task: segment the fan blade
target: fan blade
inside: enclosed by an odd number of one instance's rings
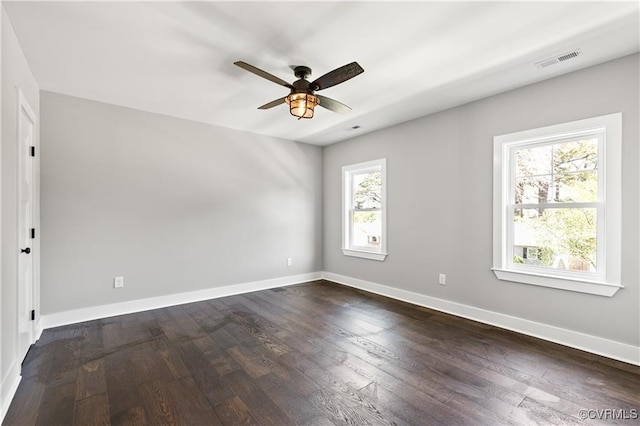
[[[352,110],[350,107],[336,100],[320,95],[316,94],[315,96],[320,100],[319,106],[320,106],[335,112],[340,113],[346,113]]]
[[[356,61],[336,69],[320,77],[311,83],[310,86],[311,90],[322,90],[341,83],[350,79],[360,74],[364,71]]]
[[[293,88],[293,86],[287,82],[269,73],[249,64],[242,61],[233,62],[235,65],[246,70],[275,83],[289,88]]]
[[[283,103],[285,103],[285,97],[283,97],[270,102],[259,107],[258,109],[269,109],[279,105]]]

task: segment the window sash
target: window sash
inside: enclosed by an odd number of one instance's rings
[[[602,242],[604,237],[605,197],[604,177],[606,172],[606,166],[604,160],[604,129],[592,129],[567,135],[549,137],[527,141],[521,141],[506,145],[503,149],[508,159],[508,166],[505,170],[505,180],[508,184],[507,188],[508,198],[505,207],[505,214],[506,238],[504,250],[505,256],[504,263],[508,269],[555,275],[562,277],[581,277],[587,279],[605,280],[605,269],[604,246]],[[515,224],[514,215],[516,210],[523,209],[583,209],[586,208],[596,208],[596,272],[591,272],[568,270],[563,270],[549,267],[514,263]],[[516,152],[520,150],[558,145],[585,139],[597,139],[598,158],[597,179],[597,202],[555,202],[533,203],[515,203],[517,178],[541,176],[536,174],[519,175],[516,170]],[[552,166],[550,176],[555,174]]]
[[[505,263],[508,269],[568,277],[581,278],[591,280],[604,280],[606,276],[606,263],[604,246],[603,242],[604,238],[605,208],[604,203],[563,203],[560,205],[552,203],[542,204],[515,204],[508,206],[506,210],[507,236],[505,244]],[[561,210],[576,209],[596,209],[596,271],[592,272],[587,271],[565,270],[550,267],[515,263],[514,258],[515,254],[514,250],[515,246],[515,222],[514,220],[515,212],[521,209],[546,209],[550,210],[555,209]]]
[[[517,178],[538,177],[543,175],[538,174],[520,175],[516,172],[516,151],[531,148],[541,147],[571,142],[581,139],[597,139],[598,151],[598,168],[596,169],[598,182],[597,191],[597,202],[605,202],[605,192],[604,177],[606,173],[605,138],[606,130],[601,128],[578,132],[574,132],[569,135],[553,136],[526,141],[518,141],[507,144],[503,147],[505,164],[509,166],[504,168],[503,177],[507,183],[508,203],[515,204],[515,197],[516,193],[515,182]]]
[[[382,252],[382,243],[377,248],[373,248],[369,246],[359,245],[355,242],[355,238],[354,234],[355,226],[354,214],[360,212],[378,212],[382,215],[382,208],[368,208],[366,209],[350,209],[349,214],[349,243],[348,248],[379,253]],[[381,243],[384,240],[383,236],[379,235]],[[380,233],[382,234],[382,228]]]

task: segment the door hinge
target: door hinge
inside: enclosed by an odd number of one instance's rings
[[[35,319],[35,310],[32,310],[31,313],[31,320],[34,321]]]
[[[35,232],[36,232],[35,228],[31,228],[31,239],[35,239]]]
[[[35,146],[31,146],[30,149],[30,155],[33,157],[35,157],[35,153],[36,149]]]

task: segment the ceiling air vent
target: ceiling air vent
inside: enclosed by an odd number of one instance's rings
[[[539,68],[545,68],[577,57],[582,54],[581,49],[576,49],[569,52],[564,53],[560,55],[537,62],[534,64]]]

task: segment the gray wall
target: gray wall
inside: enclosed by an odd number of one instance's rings
[[[638,54],[515,90],[327,147],[324,152],[324,270],[330,272],[377,283],[638,346],[640,342],[639,292],[639,143],[639,58]],[[596,116],[620,111],[623,113],[622,216],[622,277],[625,288],[609,298],[496,280],[490,269],[492,265],[492,160],[493,136],[502,134]],[[341,166],[383,157],[387,157],[388,189],[388,256],[385,263],[343,256],[341,252]],[[438,286],[438,273],[447,273],[447,286]]]
[[[42,157],[42,312],[46,314],[106,304],[318,271],[322,265],[322,150],[318,147],[221,128],[42,91],[41,95]],[[113,276],[125,276],[124,289],[113,289]],[[293,266],[287,268],[286,257],[293,257]]]
[[[17,146],[18,88],[20,88],[30,106],[37,116],[39,109],[39,89],[27,63],[7,15],[2,8],[2,32],[1,49],[2,61],[1,78],[2,88],[1,105],[2,134],[0,150],[1,169],[1,251],[0,274],[1,281],[0,298],[0,334],[1,338],[0,355],[0,403],[5,404],[9,395],[8,386],[13,385],[4,381],[13,378],[12,374],[19,372],[19,367],[22,360],[18,358],[18,314],[17,310],[18,300],[18,285],[17,281],[18,261],[17,208],[17,188],[18,154]],[[38,282],[37,246],[34,246],[34,273],[36,297],[37,301]]]

